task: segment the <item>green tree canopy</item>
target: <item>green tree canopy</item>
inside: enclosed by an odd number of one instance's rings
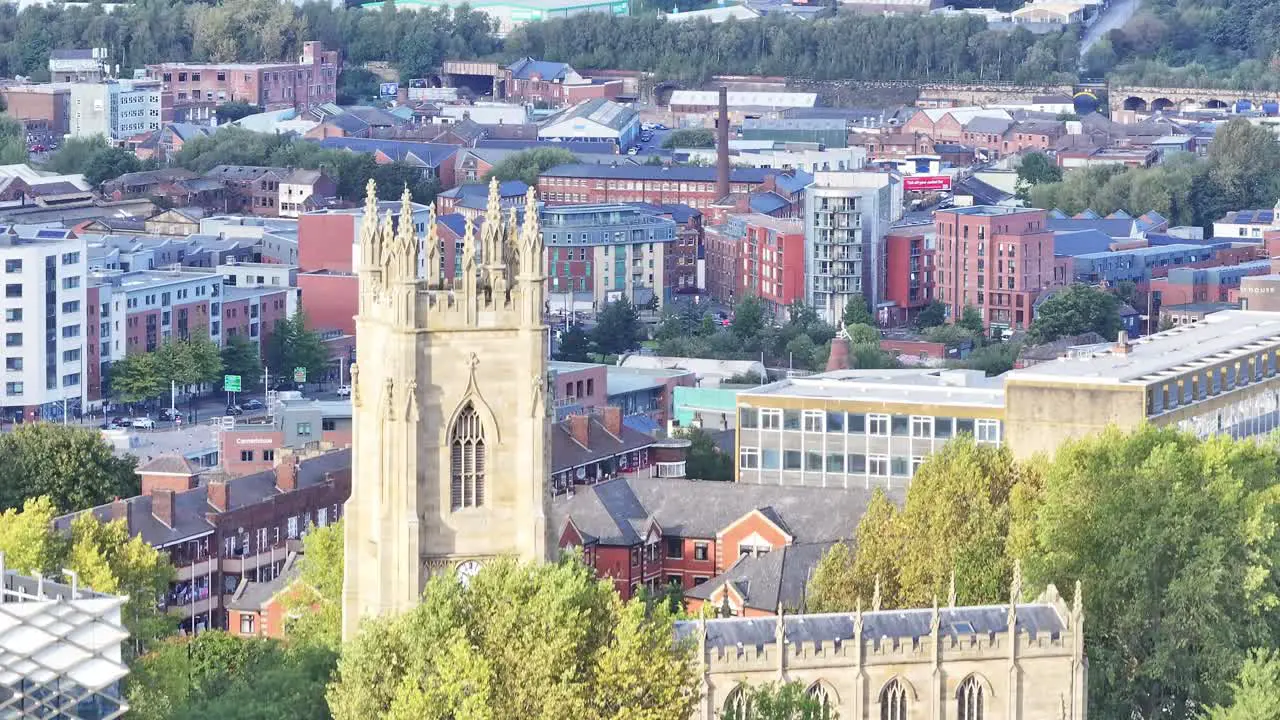
[[[72,512],[103,504],[116,497],[129,497],[139,493],[139,481],[135,472],[136,460],[131,456],[119,457],[97,431],[71,426],[48,423],[28,423],[0,436],[0,509],[21,507],[28,499],[46,496],[61,513]]]
[[[681,437],[692,441],[686,459],[686,477],[703,480],[730,481],[734,480],[734,465],[733,458],[719,449],[709,432],[699,427],[688,427],[680,430]]]
[[[697,698],[697,679],[689,647],[672,645],[673,621],[664,604],[622,603],[609,581],[596,580],[594,571],[572,557],[557,564],[523,565],[504,557],[486,565],[464,585],[452,574],[436,575],[428,582],[421,604],[399,617],[366,620],[357,638],[344,646],[337,675],[328,696],[335,720],[418,718],[437,720],[465,717],[534,717],[657,720],[690,717]]]
[[[243,388],[249,388],[258,386],[262,379],[263,362],[259,355],[257,344],[242,335],[233,335],[227,339],[221,351],[221,357],[224,374],[240,375]]]
[[[851,296],[846,302],[842,315],[842,322],[844,326],[857,325],[875,326],[875,321],[871,313],[868,308],[865,298],[860,296]]]
[[[329,526],[315,528],[303,537],[303,553],[299,562],[299,575],[283,598],[286,615],[285,628],[287,637],[293,642],[329,648],[337,653],[341,644],[341,611],[344,564],[344,525],[340,522]]]
[[[1018,197],[1025,201],[1029,200],[1030,187],[1044,183],[1060,182],[1063,176],[1062,169],[1042,152],[1031,152],[1024,154],[1018,166],[1016,186]]]
[[[25,164],[28,160],[28,152],[26,140],[26,132],[22,123],[8,116],[0,116],[0,164]]]
[[[323,380],[330,358],[319,332],[307,328],[305,312],[299,311],[289,318],[278,321],[265,339],[263,345],[266,363],[275,378],[285,377],[298,367],[306,368],[309,382],[317,382]]]
[[[1085,642],[1090,658],[1089,711],[1093,717],[1193,718],[1202,706],[1230,702],[1230,686],[1251,648],[1277,647],[1278,572],[1280,511],[1275,488],[1280,459],[1275,446],[1221,437],[1204,441],[1174,431],[1146,426],[1127,435],[1115,430],[1064,445],[1046,470],[1038,511],[1020,513],[1013,529],[1015,551],[1023,560],[1029,588],[1052,582],[1062,589],[1080,580],[1084,588]]]
[[[819,699],[809,694],[806,687],[798,682],[781,683],[772,682],[746,686],[736,711],[732,710],[722,716],[726,720],[837,720],[832,708],[825,708]]]
[[[943,325],[946,321],[946,306],[941,301],[933,300],[920,311],[915,320],[916,327],[922,329],[939,326]]]
[[[1109,340],[1117,337],[1121,326],[1119,311],[1119,301],[1113,294],[1091,286],[1075,284],[1051,296],[1040,304],[1028,333],[1028,341],[1034,344],[1051,342],[1059,338],[1092,331]]]
[[[715,133],[713,129],[701,128],[693,128],[689,129],[681,129],[673,131],[664,138],[662,146],[669,149],[676,148],[714,148],[716,144]]]
[[[128,173],[136,172],[143,169],[143,164],[133,152],[120,147],[108,147],[93,154],[81,170],[84,174],[87,182],[96,187],[107,181]]]
[[[486,183],[495,177],[500,181],[520,180],[531,186],[536,186],[541,173],[555,166],[577,162],[575,156],[570,152],[561,148],[549,147],[523,151],[503,159],[486,174],[484,179]]]
[[[1236,680],[1231,687],[1232,700],[1229,706],[1214,706],[1203,716],[1203,720],[1280,720],[1280,655],[1274,650],[1253,652],[1242,666]]]
[[[625,298],[609,303],[598,313],[596,325],[591,332],[592,343],[598,352],[608,355],[617,355],[633,350],[639,346],[643,331],[636,308]]]
[[[986,337],[986,328],[980,311],[976,308],[972,306],[965,306],[956,324],[958,326],[969,331],[973,336],[977,342],[981,343],[982,339]]]
[[[152,353],[139,352],[130,354],[110,364],[108,375],[108,385],[111,397],[120,402],[130,403],[156,397],[168,389],[167,380],[162,376],[158,358]]]
[[[555,358],[560,361],[577,362],[590,362],[593,345],[590,334],[579,325],[574,325],[561,332],[556,348]]]

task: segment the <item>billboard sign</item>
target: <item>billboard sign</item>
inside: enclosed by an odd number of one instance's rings
[[[952,181],[950,176],[941,175],[939,176],[917,175],[919,176],[909,176],[904,178],[904,190],[907,192],[922,192],[949,191],[952,187]]]
[[[385,82],[380,84],[380,97],[395,97],[398,92],[398,83],[394,82]]]
[[[224,376],[224,391],[229,392],[241,392],[242,384],[242,377],[239,375],[232,375],[228,374]]]

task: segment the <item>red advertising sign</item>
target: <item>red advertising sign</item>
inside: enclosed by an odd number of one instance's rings
[[[920,192],[947,191],[951,190],[952,184],[950,176],[909,176],[904,178],[904,190],[908,192]]]

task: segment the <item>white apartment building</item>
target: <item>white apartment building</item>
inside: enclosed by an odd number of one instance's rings
[[[0,227],[0,260],[3,264],[3,334],[4,338],[3,393],[0,414],[7,418],[61,420],[64,408],[70,412],[83,405],[85,389],[84,376],[85,371],[87,258],[86,243],[68,230]]]
[[[99,593],[79,587],[73,574],[70,586],[37,577],[27,577],[5,569],[4,554],[0,552],[0,718],[66,718],[70,720],[111,720],[123,716],[129,708],[122,698],[120,683],[129,671],[122,658],[122,644],[129,636],[121,621],[121,609],[128,598]]]
[[[884,238],[889,229],[903,214],[903,187],[900,175],[888,172],[852,171],[848,172],[816,172],[813,183],[805,189],[805,299],[826,322],[839,323],[846,303],[852,296],[863,295],[872,309],[882,297],[885,268]]]
[[[162,83],[158,80],[146,81],[113,80],[99,83],[71,83],[69,122],[72,137],[87,137],[100,136],[115,144],[121,143],[134,135],[161,128]]]
[[[123,272],[118,270],[97,270],[90,279],[98,289],[100,305],[105,309],[100,334],[107,351],[99,353],[103,362],[121,360],[126,354],[153,351],[168,340],[186,337],[205,337],[222,346],[222,276],[218,273],[157,270]]]

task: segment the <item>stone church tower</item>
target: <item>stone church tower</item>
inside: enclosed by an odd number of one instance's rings
[[[520,223],[514,208],[505,217],[499,206],[496,182],[491,185],[488,208],[480,232],[467,222],[460,274],[453,282],[445,282],[433,210],[425,239],[415,234],[407,189],[397,223],[388,211],[381,220],[371,180],[360,238],[359,313],[356,319],[358,364],[351,367],[353,415],[353,490],[345,509],[345,569],[343,599],[343,636],[350,639],[365,616],[402,612],[416,605],[429,575],[453,569],[466,578],[488,559],[507,554],[530,560],[546,559],[553,548],[548,526],[550,460],[544,296],[543,247],[532,188]]]

